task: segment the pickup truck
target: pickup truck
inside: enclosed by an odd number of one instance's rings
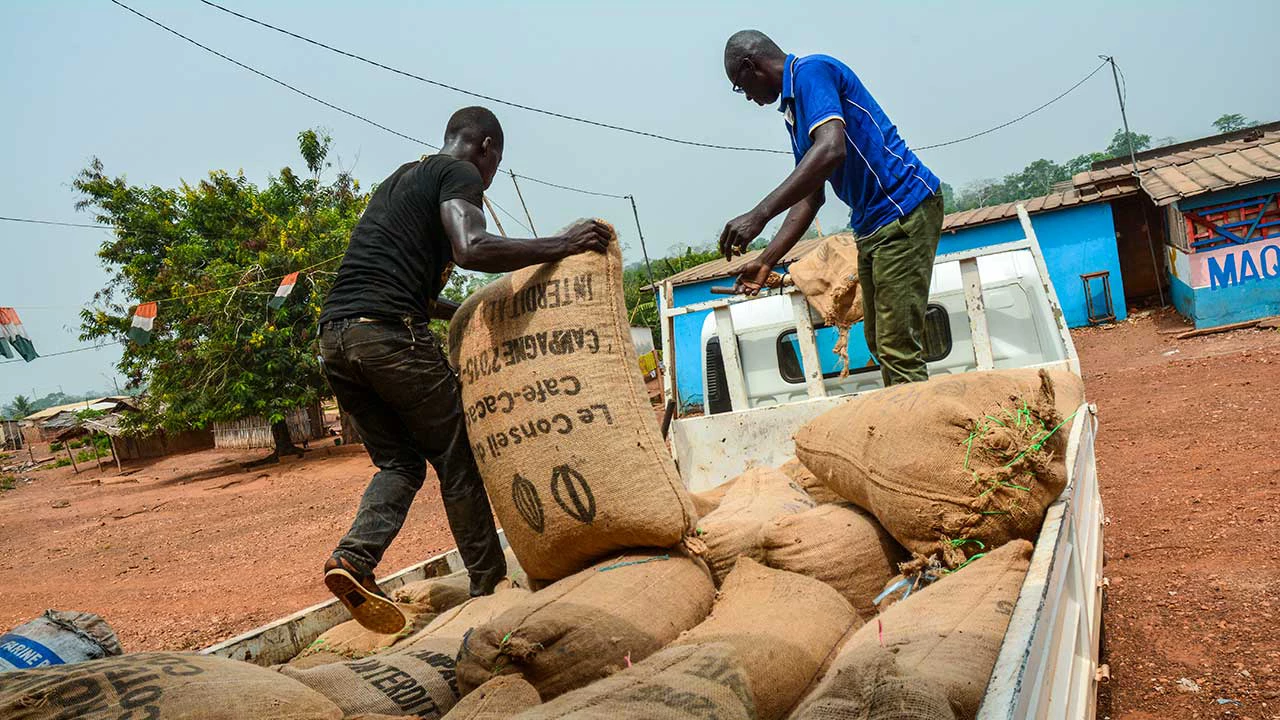
[[[830,329],[816,331],[806,300],[791,287],[762,298],[733,297],[681,308],[663,307],[662,345],[666,368],[674,368],[673,318],[689,312],[712,310],[702,348],[716,406],[709,413],[672,418],[669,441],[685,482],[693,492],[713,488],[753,465],[778,465],[794,454],[792,435],[801,425],[860,392],[872,392],[879,387],[879,372],[853,372],[840,379],[830,347]],[[1071,425],[1065,461],[1069,482],[1062,494],[1048,510],[978,717],[984,720],[1038,718],[1081,720],[1094,717],[1097,683],[1107,678],[1107,668],[1098,664],[1102,601],[1102,509],[1095,468],[1096,409],[1085,403]],[[937,257],[931,299],[930,373],[936,374],[1009,367],[1044,367],[1079,371],[1078,360],[1028,215],[1018,207],[1026,238],[1020,241]],[[349,618],[342,606],[332,599],[201,651],[268,665],[287,661],[327,629]],[[389,592],[408,582],[463,571],[457,551],[451,551],[388,576],[380,585]],[[666,398],[674,398],[674,377],[664,376]],[[850,364],[862,370],[865,357]],[[661,297],[673,297],[668,284]]]

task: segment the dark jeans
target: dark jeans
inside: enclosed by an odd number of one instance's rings
[[[436,470],[448,521],[462,559],[470,575],[472,595],[487,594],[506,573],[506,566],[486,492],[466,435],[459,383],[426,323],[412,325],[351,319],[328,322],[323,326],[320,342],[324,371],[342,409],[352,419],[377,470],[360,502],[353,525],[334,551],[363,571],[372,572],[401,528],[414,497],[425,481],[427,461]]]
[[[934,261],[944,213],[942,195],[937,193],[924,200],[905,217],[888,224],[865,237],[858,237],[859,260],[858,273],[864,308],[864,330],[868,347],[879,361],[884,386],[928,380],[928,369],[923,355],[924,321]]]

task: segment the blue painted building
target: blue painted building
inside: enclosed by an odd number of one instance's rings
[[[1072,189],[1023,202],[1028,210],[1069,325],[1075,327],[1090,324],[1085,284],[1081,275],[1107,272],[1111,297],[1103,297],[1101,281],[1092,281],[1087,290],[1093,294],[1094,309],[1111,308],[1116,321],[1126,318],[1124,287],[1111,206],[1100,198],[1087,201]],[[1018,240],[1024,236],[1013,203],[954,213],[945,217],[938,253],[942,254]],[[700,345],[701,330],[708,311],[676,317],[674,322],[676,353],[676,377],[681,408],[703,404],[703,372]],[[676,308],[723,297],[711,294],[712,286],[732,285],[736,269],[756,255],[752,253],[729,262],[719,259],[671,277],[673,304]],[[830,351],[835,341],[835,330],[826,328],[818,333],[819,350],[824,362],[824,372],[835,370],[836,356]],[[850,333],[850,361],[856,367],[870,359],[859,323]],[[781,262],[780,269],[818,247],[819,238],[800,242]]]
[[[1153,233],[1161,239],[1161,259],[1169,288],[1169,301],[1198,327],[1214,327],[1280,315],[1280,122],[1148,151],[1137,155],[1142,197],[1152,207]],[[1097,164],[1074,179],[1075,187],[1089,191],[1138,189],[1130,163],[1112,161]]]

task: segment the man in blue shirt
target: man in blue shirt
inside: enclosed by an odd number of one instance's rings
[[[879,361],[885,385],[928,380],[923,353],[924,316],[943,214],[940,180],[915,156],[860,79],[842,62],[826,55],[795,56],[786,53],[760,31],[746,30],[731,35],[724,52],[725,71],[734,89],[762,107],[779,101],[796,161],[795,171],[750,211],[726,223],[719,245],[726,258],[741,254],[771,220],[787,210],[787,217],[767,248],[743,268],[737,282],[738,291],[755,295],[773,267],[809,228],[825,200],[824,186],[829,180],[836,195],[851,207],[850,226],[856,233],[859,251],[858,275],[864,302],[864,328],[868,346]]]

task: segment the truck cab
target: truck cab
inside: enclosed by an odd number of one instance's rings
[[[1049,299],[1030,248],[975,257],[981,281],[994,369],[1040,366],[1064,361],[1066,353],[1057,331]],[[730,305],[749,407],[760,407],[804,400],[808,396],[792,303],[784,293]],[[926,315],[924,353],[931,376],[976,370],[975,352],[958,256],[942,257],[935,263]],[[810,309],[825,390],[829,396],[851,394],[883,387],[878,364],[868,349],[860,322],[849,331],[849,373],[841,378],[842,359],[833,352],[839,330],[828,326]],[[714,312],[706,316],[701,331],[704,411],[710,415],[730,411],[727,377]]]

